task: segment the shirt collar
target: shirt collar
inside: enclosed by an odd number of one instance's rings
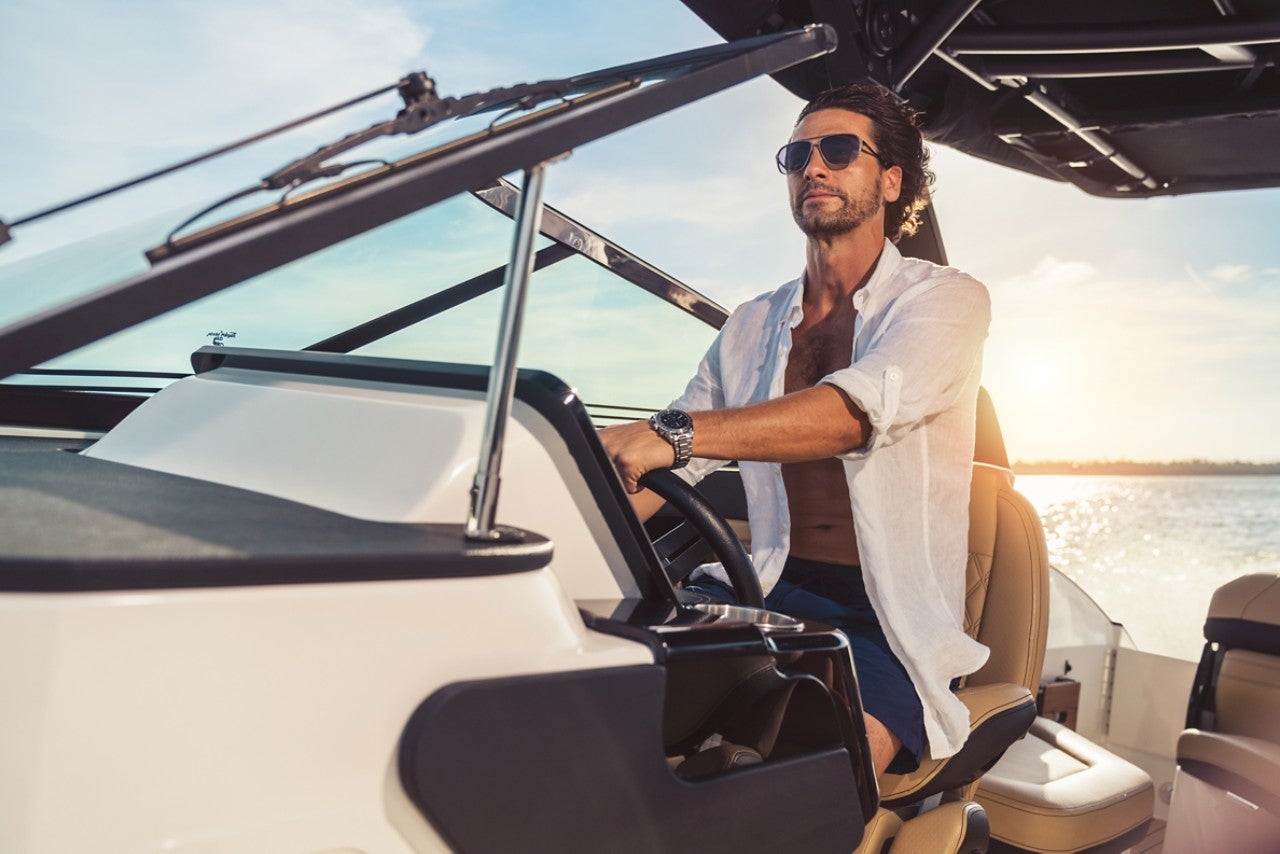
[[[890,285],[902,261],[902,256],[894,244],[886,238],[882,251],[875,268],[866,284],[853,295],[854,305],[861,315],[874,314],[886,301],[889,295]],[[799,323],[803,315],[803,289],[805,274],[803,270],[798,278],[789,283],[791,290],[783,320],[793,328]]]
[[[902,261],[902,256],[893,243],[886,238],[882,252],[874,270],[867,283],[853,295],[855,309],[864,316],[875,314],[885,303],[890,295],[891,284]]]

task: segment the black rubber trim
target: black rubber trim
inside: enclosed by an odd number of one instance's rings
[[[1034,698],[1028,698],[1026,703],[993,715],[970,732],[969,736],[961,750],[948,759],[938,774],[920,788],[898,798],[882,800],[882,806],[893,808],[920,801],[932,795],[968,784],[990,769],[1001,757],[1009,746],[1027,733],[1037,714]]]
[[[849,852],[861,841],[864,820],[847,752],[834,748],[787,760],[754,765],[696,781],[682,780],[667,766],[660,743],[665,670],[653,665],[455,683],[432,694],[416,709],[404,729],[398,751],[398,774],[407,794],[453,850],[468,852],[509,851],[710,852],[772,851]]]
[[[1266,810],[1275,817],[1280,818],[1280,795],[1264,788],[1251,780],[1202,760],[1178,758],[1178,766],[1182,771],[1203,782],[1222,790],[1229,791],[1250,802]]]
[[[984,809],[974,801],[966,805],[964,818],[965,822],[960,846],[958,850],[959,854],[986,854],[990,843],[990,826],[989,819]]]
[[[0,423],[11,426],[69,429],[88,431],[105,431],[112,428],[146,400],[148,395],[130,394],[128,389],[121,389],[122,393],[108,393],[70,390],[62,387],[0,384]]]
[[[516,573],[541,569],[550,563],[551,543],[528,532],[521,543],[479,544],[466,540],[462,526],[374,522],[358,519],[259,493],[69,453],[55,443],[0,439],[0,543],[0,590],[54,592],[157,589],[467,577]]]
[[[1280,655],[1280,626],[1239,618],[1212,617],[1207,619],[1204,628],[1205,640],[1219,644],[1222,648],[1238,648],[1273,655]]]
[[[1189,729],[1198,729],[1213,730],[1216,717],[1216,699],[1215,692],[1217,675],[1226,651],[1219,651],[1210,640],[1204,644],[1201,657],[1196,670],[1189,696],[1185,726]]]
[[[576,391],[553,375],[542,371],[522,369],[518,373],[514,396],[537,411],[560,436],[584,480],[641,593],[646,599],[675,603],[676,596],[614,470],[588,414]],[[379,382],[482,392],[487,389],[490,368],[482,366],[313,352],[261,350],[207,346],[193,353],[192,364],[197,375],[221,367],[311,376]]]

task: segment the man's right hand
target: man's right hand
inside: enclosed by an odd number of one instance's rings
[[[659,436],[644,420],[600,429],[599,435],[628,493],[635,494],[642,491],[637,480],[648,471],[670,467],[675,462],[675,450],[665,439]]]

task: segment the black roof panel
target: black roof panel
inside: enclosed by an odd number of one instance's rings
[[[997,163],[1075,185],[1095,195],[1133,197],[1280,186],[1280,76],[1274,64],[1280,47],[1280,4],[1271,0],[1075,0],[1069,3],[992,0],[685,0],[686,4],[726,38],[734,39],[815,22],[830,23],[842,41],[834,54],[773,75],[789,89],[805,99],[830,85],[870,78],[896,90],[926,115],[926,133],[932,140]]]

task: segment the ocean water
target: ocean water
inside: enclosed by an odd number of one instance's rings
[[[1248,573],[1280,571],[1280,476],[1083,476],[1026,475],[1017,477],[1016,486],[1038,510],[1044,523],[1051,563],[1082,587],[1113,620],[1123,624],[1140,650],[1197,661],[1203,642],[1203,624],[1211,593],[1224,582]]]

